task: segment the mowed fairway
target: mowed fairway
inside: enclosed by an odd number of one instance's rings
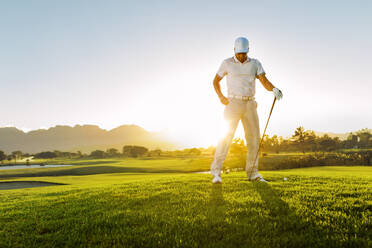
[[[133,171],[99,174],[61,174],[57,176],[44,175],[37,177],[37,172],[33,171],[32,177],[10,177],[12,172],[0,172],[0,176],[7,175],[0,182],[20,180],[25,181],[38,181],[60,183],[64,185],[22,189],[0,190],[0,247],[197,247],[372,247],[372,167],[338,167],[334,166],[278,171],[263,171],[262,173],[270,184],[247,182],[244,172],[236,172],[222,175],[223,184],[212,186],[210,174],[182,173],[137,173]],[[88,171],[90,167],[81,167]],[[285,176],[288,180],[282,181]]]

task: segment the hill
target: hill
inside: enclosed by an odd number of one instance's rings
[[[58,125],[47,129],[41,129],[25,132],[14,127],[4,127],[0,128],[0,149],[6,153],[10,153],[16,150],[20,150],[25,153],[35,153],[43,151],[49,151],[56,150],[73,152],[80,151],[84,153],[89,153],[95,149],[105,150],[108,148],[117,148],[120,152],[124,145],[142,145],[152,149],[158,148],[163,149],[177,149],[176,145],[166,138],[160,133],[147,131],[141,127],[134,125],[122,125],[116,128],[109,130],[102,129],[96,125],[76,125],[73,127],[66,125]]]

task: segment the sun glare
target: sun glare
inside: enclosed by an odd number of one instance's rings
[[[222,120],[218,122],[213,126],[209,127],[205,127],[202,135],[198,136],[199,137],[194,136],[193,139],[194,142],[191,144],[187,144],[189,145],[205,147],[212,146],[217,146],[218,142],[220,142],[227,135],[229,128],[228,122],[226,120]],[[234,135],[234,138],[238,137],[243,138],[244,136],[244,131],[242,126],[240,122],[239,123]]]

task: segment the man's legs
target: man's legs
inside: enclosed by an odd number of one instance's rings
[[[246,168],[246,172],[249,179],[253,179],[257,177],[261,177],[258,171],[258,156],[254,165],[254,161],[259,148],[259,141],[260,137],[259,122],[257,111],[257,104],[255,100],[251,101],[248,101],[246,105],[246,110],[244,116],[243,114],[242,122],[245,133],[245,136],[247,145]]]
[[[211,174],[214,176],[219,175],[217,176],[221,176],[221,172],[223,163],[226,157],[231,143],[235,133],[235,131],[239,122],[239,117],[236,118],[228,120],[228,130],[225,136],[219,141],[215,152],[214,159],[211,165]]]

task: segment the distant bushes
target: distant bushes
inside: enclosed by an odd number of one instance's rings
[[[47,151],[45,152],[36,153],[34,156],[34,158],[41,158],[39,159],[43,158],[44,159],[49,158],[53,158],[57,157],[57,154],[54,152]]]
[[[89,156],[93,158],[104,158],[106,154],[104,151],[100,150],[95,150],[91,152]]]
[[[342,140],[338,137],[330,137],[327,133],[322,136],[317,136],[314,131],[310,130],[306,130],[301,126],[296,129],[291,137],[286,139],[281,136],[274,135],[270,138],[267,134],[263,139],[261,149],[266,152],[273,152],[277,153],[284,152],[300,152],[304,153],[309,152],[327,152],[336,151],[340,149],[354,149],[352,148],[361,149],[372,148],[372,134],[369,129],[365,128],[353,133],[349,133],[347,138],[344,140]]]
[[[165,151],[158,149],[151,150],[147,148],[142,146],[131,145],[127,145],[122,148],[122,153],[119,153],[117,149],[111,148],[106,151],[98,150],[92,151],[89,157],[98,158],[118,157],[127,158],[125,157],[134,158],[149,159],[153,158],[166,157],[197,157],[203,154],[201,153],[203,152],[207,154],[211,153],[209,150],[200,148],[201,149],[195,148],[188,148],[181,150]]]
[[[316,166],[337,165],[371,165],[372,151],[370,150],[362,150],[360,151],[336,153],[317,153],[305,155],[295,156],[270,156],[260,157],[259,163],[261,169],[270,170],[300,168]]]
[[[130,146],[128,145],[123,147],[123,155],[129,157],[134,157],[134,158],[143,156],[148,152],[148,148],[141,146]]]

